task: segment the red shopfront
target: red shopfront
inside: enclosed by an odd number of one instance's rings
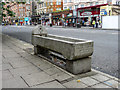
[[[100,8],[101,6],[105,6],[109,4],[102,4],[100,5],[92,6],[88,7],[80,8],[77,9],[77,16],[82,19],[80,20],[83,21],[84,19],[84,22],[89,22],[89,24],[90,26],[93,20],[97,21],[95,20],[100,20]]]

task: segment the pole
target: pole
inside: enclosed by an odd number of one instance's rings
[[[42,25],[42,13],[41,15],[41,27]]]

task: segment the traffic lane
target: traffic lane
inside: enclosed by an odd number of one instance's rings
[[[31,41],[32,31],[34,27],[31,28],[27,27],[15,27],[11,26],[7,26],[2,28],[2,33],[6,34],[21,40],[25,41],[29,43],[31,43]]]

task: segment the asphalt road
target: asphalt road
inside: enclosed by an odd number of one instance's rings
[[[59,35],[62,36],[78,38],[83,39],[93,40],[94,42],[94,52],[92,56],[92,68],[94,68],[95,69],[111,75],[117,77],[118,77],[118,36],[119,32],[115,30],[101,30],[85,29],[68,28],[53,28],[47,27],[47,30],[49,34]],[[3,29],[2,30],[4,34],[7,34],[14,37],[27,42],[30,43],[31,43],[31,38],[32,30],[36,27],[32,26],[5,26],[1,28]]]

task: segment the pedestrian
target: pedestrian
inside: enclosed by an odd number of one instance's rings
[[[58,27],[60,23],[58,19]]]
[[[98,23],[99,23],[97,19],[96,24],[96,28],[98,28]]]
[[[94,19],[92,23],[93,27],[94,29],[95,27],[95,21]]]
[[[84,26],[85,22],[86,21],[82,20],[82,26]]]
[[[99,20],[99,27],[101,28],[102,27],[101,22],[101,20]]]

